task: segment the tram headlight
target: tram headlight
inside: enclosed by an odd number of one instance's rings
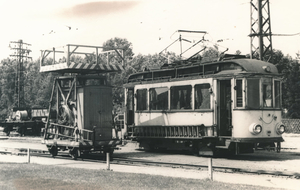
[[[284,127],[283,123],[278,123],[276,126],[276,133],[279,135],[283,134],[285,131],[285,125]]]
[[[262,129],[262,126],[258,124],[254,123],[249,126],[249,130],[253,135],[257,135],[257,134],[261,133]]]

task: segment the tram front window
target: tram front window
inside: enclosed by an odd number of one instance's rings
[[[272,86],[272,79],[270,78],[266,78],[262,79],[262,89],[263,97],[262,95],[263,101],[263,107],[273,107],[273,98],[272,93],[273,95]]]
[[[281,81],[276,80],[275,79],[273,84],[273,78],[260,78],[262,79],[257,78],[253,78],[251,79],[247,79],[247,107],[251,109],[272,108],[280,108],[281,101],[280,82]]]
[[[280,108],[281,102],[281,98],[280,85],[280,81],[274,81],[275,95],[275,108]]]
[[[248,108],[255,109],[259,109],[260,107],[260,95],[259,84],[260,80],[258,79],[247,79],[247,98]]]

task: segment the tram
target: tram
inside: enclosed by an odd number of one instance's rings
[[[205,62],[194,58],[163,65],[160,69],[137,73],[130,75],[126,84],[124,83],[126,112],[125,122],[129,131],[132,129],[134,138],[138,141],[141,147],[147,150],[163,148],[162,149],[190,150],[199,155],[215,155],[222,152],[226,152],[234,154],[251,153],[258,147],[274,147],[279,153],[283,140],[282,135],[286,129],[281,120],[281,76],[274,64],[254,59],[249,59],[241,55],[226,55],[214,61]]]

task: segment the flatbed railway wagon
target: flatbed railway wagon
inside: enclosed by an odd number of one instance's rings
[[[111,72],[117,72],[123,69],[121,65],[101,64],[99,58],[98,51],[101,47],[96,46],[74,45],[66,45],[67,50],[63,51],[54,50],[48,50],[42,51],[42,56],[41,61],[40,72],[55,72],[60,74],[55,79],[52,91],[49,108],[49,114],[51,109],[56,113],[56,119],[47,121],[44,135],[43,142],[47,147],[52,156],[56,156],[59,150],[68,151],[73,158],[79,157],[83,154],[91,152],[95,152],[108,153],[112,154],[117,145],[121,144],[121,139],[117,136],[117,132],[114,127],[112,111],[113,107],[112,102],[112,87],[106,82],[106,77],[100,74]],[[90,55],[88,61],[82,62],[71,61],[71,55],[84,54]],[[45,65],[46,58],[50,53],[53,54],[53,62],[49,65]],[[65,57],[59,59],[66,62],[56,62],[55,59],[59,53],[64,53]],[[98,53],[89,53],[91,50]]]
[[[125,122],[129,131],[132,129],[134,137],[144,149],[171,149],[190,150],[199,155],[212,155],[227,152],[232,154],[249,153],[260,147],[272,147],[279,152],[281,147],[282,138],[285,128],[281,121],[281,77],[274,65],[270,63],[253,59],[248,59],[244,56],[225,55],[222,59],[209,62],[204,62],[194,58],[163,65],[160,69],[147,71],[133,74],[128,78],[128,82],[124,85],[127,104]]]
[[[8,118],[3,121],[0,122],[0,126],[4,128],[4,132],[5,132],[7,136],[15,136],[13,135],[22,136],[40,136],[43,129],[45,125],[45,122],[49,114],[48,113],[48,109],[46,108],[20,108],[16,107],[11,109],[10,113]]]

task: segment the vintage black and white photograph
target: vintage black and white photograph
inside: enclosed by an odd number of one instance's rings
[[[297,22],[300,17],[300,2],[292,0],[130,0],[0,0],[1,27],[0,49],[0,190],[50,190],[54,189],[69,190],[102,190],[121,189],[128,190],[179,189],[208,189],[241,190],[280,189],[297,190],[300,186],[300,26]]]

